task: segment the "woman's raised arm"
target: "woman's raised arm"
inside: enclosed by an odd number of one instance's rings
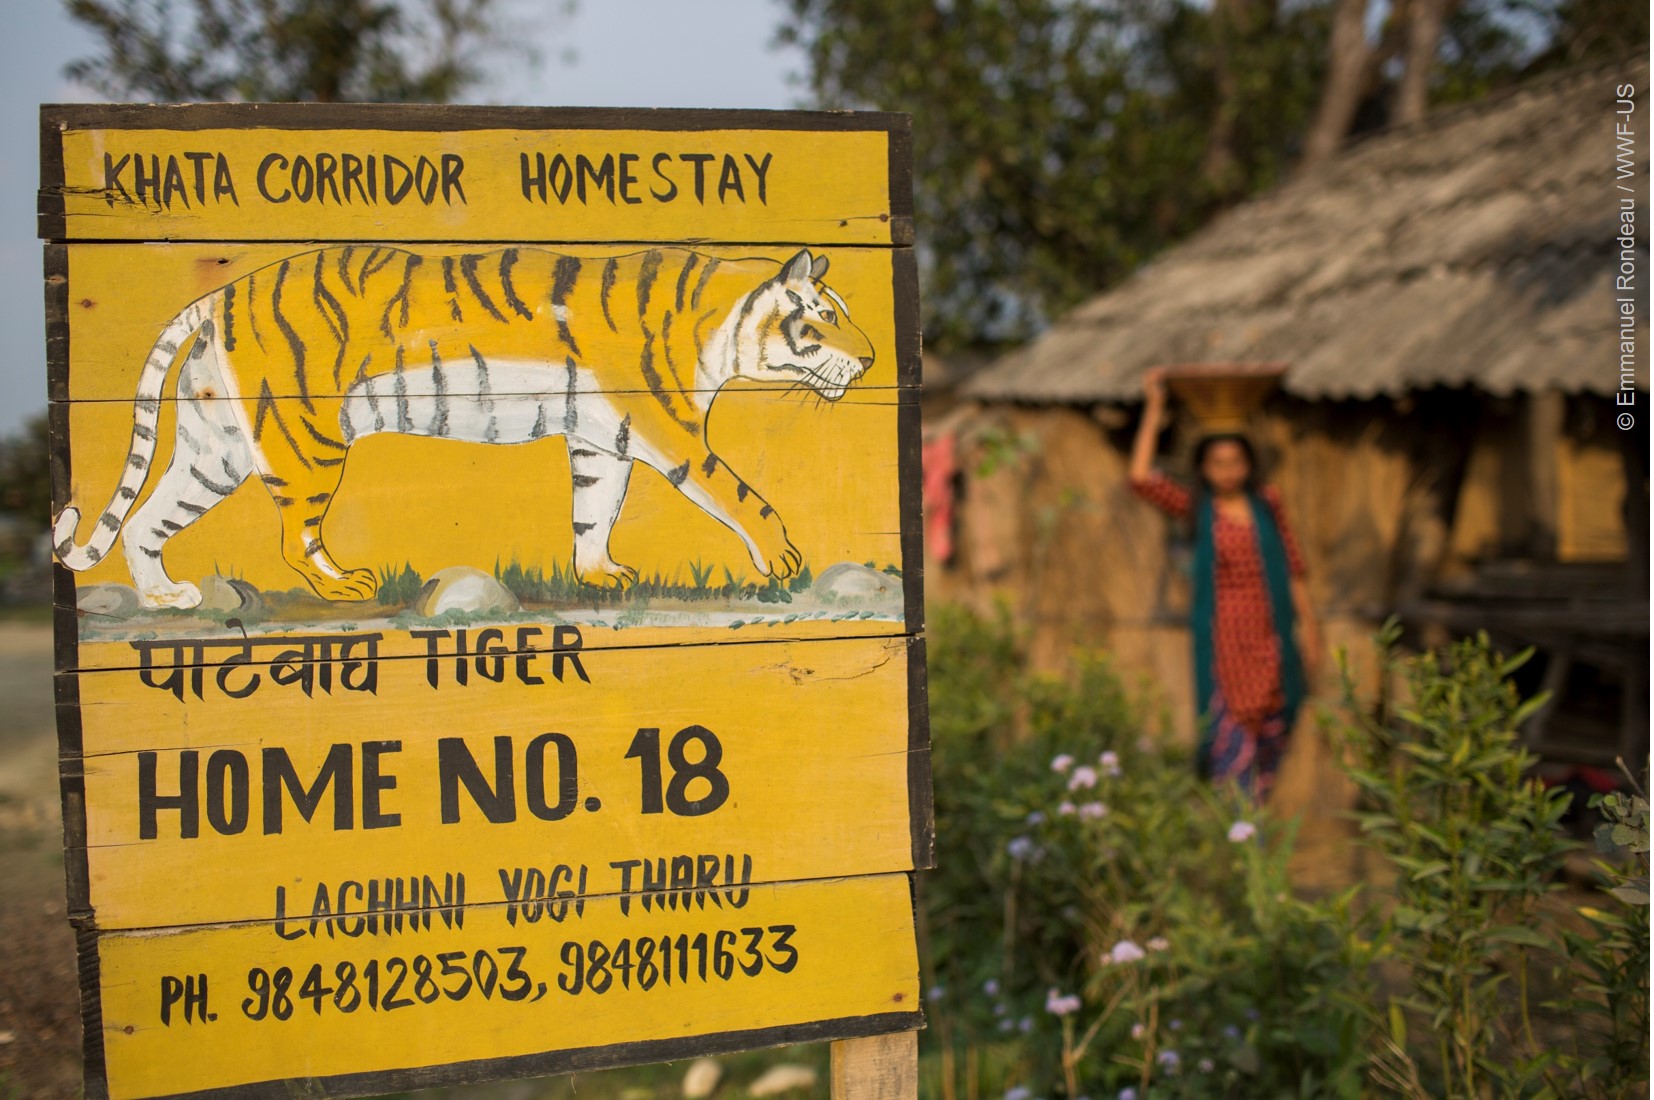
[[[1128,474],[1129,479],[1133,485],[1140,486],[1149,481],[1153,474],[1153,459],[1158,437],[1163,423],[1166,399],[1166,390],[1160,368],[1152,368],[1144,374],[1145,406],[1132,449]]]

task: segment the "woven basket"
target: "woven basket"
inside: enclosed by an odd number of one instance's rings
[[[1168,389],[1188,410],[1197,422],[1203,435],[1242,430],[1270,392],[1277,386],[1286,369],[1283,363],[1213,363],[1209,364],[1181,364],[1164,368],[1163,376]]]

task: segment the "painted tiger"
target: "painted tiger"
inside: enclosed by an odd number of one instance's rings
[[[583,583],[627,587],[638,574],[610,557],[608,543],[636,462],[655,469],[688,499],[740,537],[761,575],[786,579],[802,561],[775,509],[722,461],[706,441],[707,415],[721,387],[734,380],[786,381],[834,402],[874,363],[873,346],[824,279],[829,260],[801,250],[788,261],[714,258],[688,249],[663,248],[592,260],[526,247],[460,255],[431,255],[394,247],[338,246],[287,257],[237,279],[185,306],[161,332],[139,376],[129,457],[113,498],[84,545],[75,544],[80,512],[66,506],[53,524],[57,557],[78,571],[101,561],[124,526],[124,556],[145,607],[191,608],[201,601],[197,586],[169,578],[162,561],[164,545],[256,474],[279,508],[282,558],[324,599],[367,600],[378,590],[374,570],[341,566],[326,550],[323,527],[353,442],[383,432],[517,445],[560,434],[567,443],[572,475],[573,567]],[[127,520],[154,458],[164,382],[177,361],[175,438],[169,465],[145,503]]]

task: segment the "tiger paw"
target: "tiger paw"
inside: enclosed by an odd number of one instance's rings
[[[321,577],[310,577],[311,585],[318,595],[331,602],[359,602],[374,598],[378,589],[378,579],[371,569],[352,569],[339,578]]]
[[[634,568],[609,561],[605,561],[591,566],[576,565],[576,573],[581,583],[595,588],[622,590],[629,588],[638,580],[638,573]]]
[[[777,524],[779,536],[772,546],[761,539],[753,556],[754,564],[762,574],[773,579],[784,580],[797,574],[802,562],[802,554],[790,541],[784,530]]]

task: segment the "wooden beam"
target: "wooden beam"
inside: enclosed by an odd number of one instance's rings
[[[1620,436],[1625,488],[1623,508],[1627,534],[1630,593],[1633,604],[1647,608],[1650,590],[1649,561],[1650,499],[1649,494],[1649,456],[1646,425],[1637,431],[1622,431]],[[1631,649],[1625,680],[1621,722],[1620,753],[1635,775],[1648,759],[1650,707],[1647,640],[1643,639]]]
[[[917,1074],[918,1070],[917,1031],[906,1031],[832,1043],[830,1100],[916,1100],[918,1095]]]
[[[1532,557],[1554,561],[1558,547],[1560,489],[1559,484],[1559,453],[1565,414],[1565,397],[1559,390],[1533,393],[1528,397],[1524,432],[1529,496],[1527,550]]]

